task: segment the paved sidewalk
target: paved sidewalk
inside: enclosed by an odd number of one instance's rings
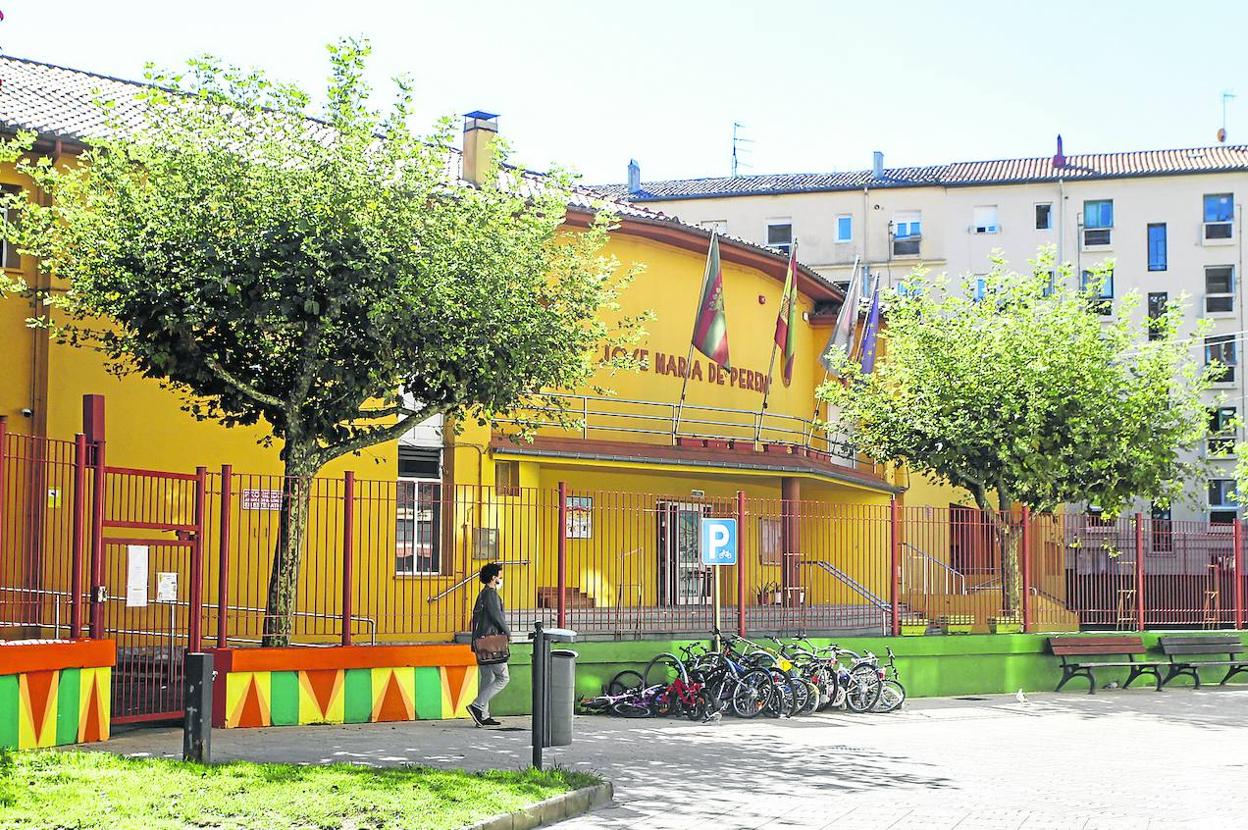
[[[616,783],[616,806],[558,825],[565,830],[600,828],[839,828],[1064,830],[1068,828],[1240,828],[1248,826],[1248,689],[1174,689],[1159,693],[1143,690],[1033,696],[1023,705],[1008,697],[911,701],[902,711],[888,715],[828,714],[793,720],[724,721],[712,724],[591,717],[577,718],[577,741],[573,747],[547,750],[548,762],[602,773]],[[526,766],[530,755],[526,719],[514,718],[501,730],[479,730],[462,721],[216,731],[213,737],[215,758],[306,762],[347,761],[381,765],[412,763],[477,769]],[[102,747],[118,752],[178,755],[181,735],[176,729],[147,729],[124,732]]]

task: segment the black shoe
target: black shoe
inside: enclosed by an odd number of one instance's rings
[[[500,726],[502,722],[492,717],[483,720],[481,723],[484,726]]]
[[[466,708],[472,719],[478,727],[485,725],[488,723],[482,712],[473,704],[469,704]]]

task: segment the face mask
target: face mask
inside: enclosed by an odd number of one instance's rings
[[[503,585],[503,580],[501,577],[497,580],[496,587],[501,589]]]

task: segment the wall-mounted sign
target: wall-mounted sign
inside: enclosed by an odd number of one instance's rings
[[[127,553],[126,607],[146,607],[148,603],[148,569],[149,547],[144,545],[128,545]]]
[[[267,489],[244,489],[241,495],[241,506],[243,510],[272,511],[279,511],[282,506],[282,491]]]
[[[588,539],[592,537],[592,516],[593,498],[586,496],[567,496],[567,516],[566,539]]]
[[[156,603],[173,603],[177,601],[177,596],[178,574],[175,572],[158,572],[157,577],[157,582]]]
[[[642,348],[632,350],[632,356],[642,367],[641,371],[683,378],[687,375],[690,381],[700,381],[711,385],[728,386],[764,393],[768,384],[766,372],[742,368],[724,369],[713,361],[699,358],[688,359],[684,356],[674,355]],[[603,361],[624,357],[629,352],[622,347],[606,345],[603,350]]]

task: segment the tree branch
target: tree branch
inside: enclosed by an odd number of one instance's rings
[[[342,455],[352,452],[386,441],[399,438],[413,426],[435,415],[444,413],[446,408],[439,407],[422,410],[418,413],[413,413],[389,426],[360,430],[353,437],[341,442],[323,447],[318,454],[318,466]]]
[[[205,365],[223,381],[233,387],[238,391],[257,402],[269,406],[284,410],[286,409],[286,404],[276,397],[262,392],[253,386],[238,378],[227,370],[214,357],[209,356],[205,358]]]

